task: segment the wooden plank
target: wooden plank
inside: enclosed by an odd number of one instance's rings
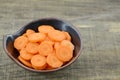
[[[120,15],[119,17],[120,11],[120,0],[59,0],[61,1],[55,0],[23,0],[0,0],[0,80],[120,80],[120,57],[119,53],[120,53],[120,23],[119,25],[120,19]],[[46,17],[51,17],[63,19],[68,21],[72,23],[73,25],[77,27],[81,34],[83,41],[83,50],[81,55],[75,63],[64,69],[56,72],[50,73],[36,73],[28,71],[22,68],[16,64],[8,57],[4,51],[2,46],[3,42],[3,35],[10,34],[11,34],[17,31],[22,27],[33,20],[36,20],[40,18],[44,18]]]

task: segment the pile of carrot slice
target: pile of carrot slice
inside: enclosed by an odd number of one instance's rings
[[[14,42],[14,47],[19,51],[19,55],[18,58],[22,64],[23,63],[25,66],[38,70],[46,70],[58,68],[62,66],[67,62],[68,62],[73,58],[73,54],[74,46],[71,41],[71,37],[69,33],[65,31],[61,31],[56,29],[52,26],[48,25],[42,25],[38,27],[38,32],[33,31],[35,30],[30,29],[26,30],[26,32],[22,35],[16,38]]]

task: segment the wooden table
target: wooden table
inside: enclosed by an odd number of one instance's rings
[[[120,80],[120,0],[0,0],[0,80]],[[28,71],[22,68],[12,61],[6,54],[3,49],[3,35],[10,34],[12,34],[31,21],[47,17],[51,17],[58,18],[66,20],[71,23],[78,28],[82,36],[83,42],[83,50],[81,55],[76,62],[71,65],[68,67],[62,70],[51,73],[36,73]]]

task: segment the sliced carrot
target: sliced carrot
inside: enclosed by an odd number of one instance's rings
[[[45,41],[51,41],[53,40],[49,40],[51,39],[47,36],[45,39]]]
[[[42,25],[38,27],[38,31],[40,32],[35,32],[34,30],[30,29],[26,30],[26,33],[25,33],[21,36],[15,39],[14,46],[19,52],[20,54],[18,58],[24,65],[37,70],[48,70],[61,67],[63,65],[72,59],[73,55],[74,46],[71,41],[71,37],[69,33],[65,31],[62,31],[54,29],[55,28],[49,25]]]
[[[43,41],[46,37],[46,35],[42,33],[34,33],[30,35],[29,36],[28,38],[30,42],[38,42]]]
[[[46,57],[42,56],[38,54],[36,55],[34,55],[31,59],[31,63],[33,68],[38,70],[39,69],[45,69],[46,65]]]
[[[33,33],[35,33],[35,31],[31,29],[27,29],[29,30],[26,30],[26,35],[28,36],[32,34]]]
[[[61,40],[61,45],[65,46],[69,46],[73,51],[74,49],[74,45],[72,44],[73,43],[67,40],[63,40],[62,42]]]
[[[66,37],[66,41],[67,40],[71,41],[71,37],[69,33],[64,31],[63,31]]]
[[[53,30],[53,31],[48,33],[48,36],[51,40],[56,41],[61,41],[65,39],[66,38],[63,32],[58,30]]]
[[[46,63],[45,65],[41,67],[37,67],[33,65],[31,66],[35,69],[38,70],[42,70],[46,69],[47,65]]]
[[[33,54],[28,53],[24,47],[22,50],[21,48],[20,55],[24,60],[30,60],[32,58]]]
[[[43,41],[49,41],[50,44],[54,45],[55,42],[53,41],[48,37],[45,37],[47,38]]]
[[[57,48],[56,53],[57,58],[64,62],[70,61],[70,60],[73,56],[73,50],[68,46],[63,46],[61,45]]]
[[[62,66],[63,64],[63,62],[58,59],[55,55],[51,54],[50,53],[47,57],[47,64],[53,68],[57,68]]]
[[[25,47],[28,42],[28,38],[24,36],[19,36],[19,37],[15,39],[14,43],[14,47],[18,50],[20,50]]]
[[[53,52],[53,49],[52,44],[51,44],[47,41],[43,41],[45,42],[41,42],[41,44],[39,46],[39,54],[43,55],[44,56],[49,56],[47,55]]]
[[[18,59],[26,66],[32,68],[32,66],[30,62],[25,60],[20,56],[18,56]]]
[[[55,42],[54,47],[55,51],[60,45],[60,42]]]
[[[43,42],[47,43],[53,46],[54,44],[54,42],[49,40],[44,40]]]
[[[38,49],[39,44],[37,43],[35,43],[29,42],[26,47],[26,51],[32,54],[34,54],[38,53],[38,51],[39,47]]]
[[[48,70],[55,69],[47,64],[46,68],[44,69]]]
[[[38,27],[38,31],[41,33],[47,33],[52,31],[53,30],[55,29],[51,26],[49,25],[42,25]]]
[[[52,54],[55,55],[56,54],[56,50],[53,49],[53,50]]]
[[[26,33],[25,33],[21,36],[23,36],[27,37]]]

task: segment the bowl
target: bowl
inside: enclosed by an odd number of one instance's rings
[[[71,24],[63,20],[58,19],[54,18],[45,18],[41,19],[31,22],[24,26],[19,30],[15,33],[13,34],[9,34],[4,36],[3,41],[3,46],[5,51],[10,58],[17,64],[25,69],[30,70],[28,71],[39,72],[51,72],[55,71],[60,70],[68,66],[74,62],[75,62],[77,58],[78,58],[81,53],[82,46],[81,37],[80,33],[79,33],[78,29]],[[73,52],[73,56],[72,60],[67,63],[64,65],[62,67],[50,70],[36,70],[28,67],[22,64],[17,58],[19,54],[19,52],[15,49],[13,44],[15,39],[19,36],[23,34],[24,34],[27,29],[32,29],[36,31],[37,33],[38,29],[38,25],[39,26],[42,25],[50,25],[54,27],[56,29],[69,32],[69,35],[70,33],[72,40],[73,45],[74,43],[75,48]]]

